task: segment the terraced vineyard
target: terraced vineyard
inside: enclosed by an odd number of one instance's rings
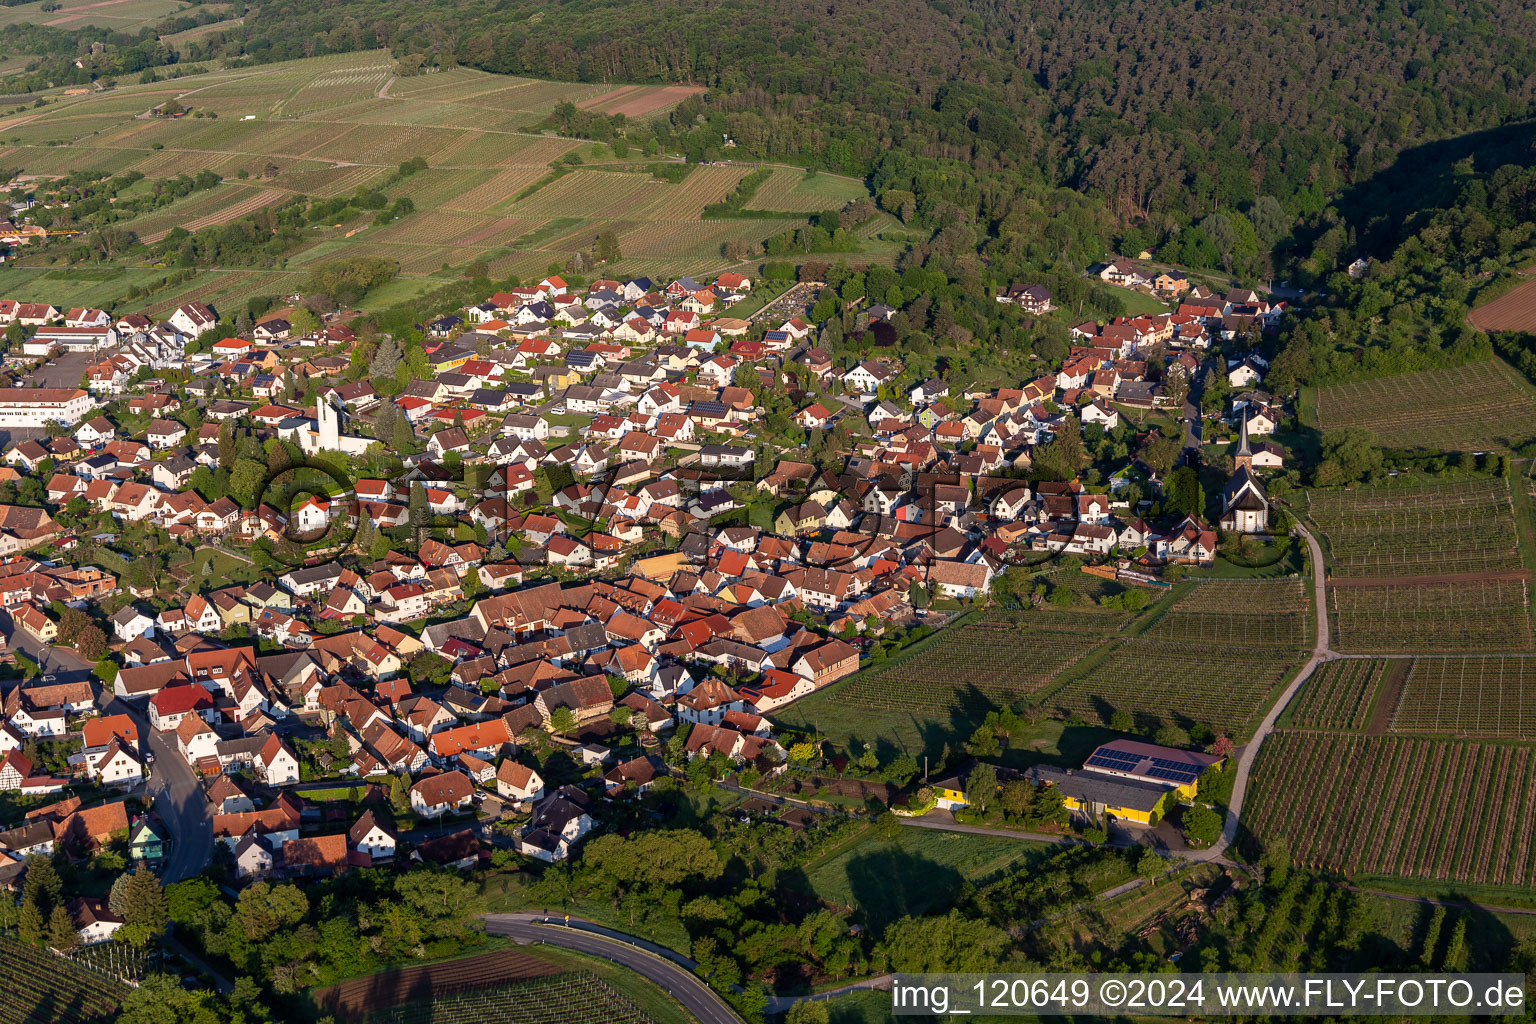
[[[653,1018],[599,978],[586,972],[573,972],[547,977],[464,992],[451,993],[378,1011],[365,1018],[371,1024],[545,1024],[554,1020],[567,1024],[653,1024]]]
[[[865,670],[836,691],[840,702],[880,708],[937,711],[980,697],[1002,707],[1010,704],[1040,688],[1105,641],[1103,634],[1036,628],[1030,620],[1014,621],[1002,616],[944,631],[922,652],[889,668]]]
[[[1204,581],[1160,618],[1145,635],[1147,639],[1205,645],[1219,649],[1263,647],[1298,651],[1310,646],[1310,616],[1306,591],[1301,581]]]
[[[127,986],[78,967],[59,957],[8,938],[0,937],[0,985],[7,995],[0,1003],[0,1024],[84,1024],[115,1019],[121,998],[128,992]]]
[[[1262,715],[1272,691],[1303,658],[1270,652],[1131,639],[1121,643],[1086,676],[1071,681],[1050,696],[1046,704],[1062,714],[1078,716],[1088,722],[1108,725],[1116,711],[1130,712],[1139,728],[1204,723],[1235,736],[1245,735]]]
[[[1347,734],[1279,731],[1270,737],[1259,754],[1244,816],[1260,842],[1284,837],[1296,863],[1338,872],[1526,887],[1536,883],[1536,858],[1532,857],[1532,837],[1536,832],[1536,755],[1526,746]]]
[[[1328,537],[1335,577],[1358,577],[1495,572],[1521,568],[1510,487],[1503,478],[1465,480],[1410,479],[1380,487],[1307,493],[1311,517]]]
[[[723,269],[726,243],[757,244],[774,234],[805,224],[804,214],[835,208],[868,192],[855,180],[777,167],[769,183],[769,196],[791,213],[790,218],[701,220],[704,207],[724,199],[752,167],[744,165],[698,165],[677,182],[659,180],[639,156],[619,159],[610,145],[529,132],[561,102],[577,102],[637,119],[659,115],[699,88],[549,82],[456,69],[399,79],[390,53],[371,51],[212,71],[191,82],[122,83],[108,93],[59,99],[2,121],[6,165],[37,176],[134,169],[153,179],[209,170],[225,183],[123,224],[151,245],[175,227],[208,228],[299,195],[321,200],[372,187],[414,203],[415,212],[382,226],[357,216],[313,229],[314,244],[284,254],[289,266],[303,267],[352,253],[396,260],[405,276],[440,282],[483,258],[500,274],[541,273],[592,247],[600,230],[620,237],[622,256],[604,269],[615,276],[700,276]],[[200,116],[170,119],[141,116],[172,99],[179,99]],[[548,222],[567,220],[572,228],[521,242]],[[401,178],[397,165],[420,156],[429,168]],[[562,176],[551,176],[557,161],[575,158]],[[37,299],[75,304],[74,296],[37,295]]]
[[[1328,589],[1334,647],[1340,651],[1374,653],[1530,651],[1535,643],[1529,610],[1529,585],[1522,573],[1500,578],[1469,577],[1431,582],[1359,586],[1331,584]]]
[[[1419,658],[1414,661],[1391,720],[1393,732],[1423,732],[1497,738],[1528,739],[1536,734],[1536,658],[1490,656],[1461,658]]]
[[[1383,445],[1395,448],[1453,451],[1508,450],[1536,438],[1536,393],[1507,364],[1496,359],[1451,369],[1411,373],[1319,388],[1317,417],[1324,432],[1350,426],[1368,428]]]
[[[1350,659],[1324,663],[1317,667],[1301,688],[1287,712],[1287,726],[1300,728],[1358,730],[1366,725],[1374,697],[1388,667],[1388,661]]]

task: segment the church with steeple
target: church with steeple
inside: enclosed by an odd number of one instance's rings
[[[1239,447],[1234,457],[1235,469],[1223,492],[1223,510],[1219,523],[1221,530],[1238,533],[1267,533],[1269,528],[1269,504],[1267,496],[1252,467],[1253,458],[1248,435],[1247,420],[1245,415],[1242,422]]]

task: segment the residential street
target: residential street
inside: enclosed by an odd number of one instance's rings
[[[16,627],[9,612],[0,610],[0,632],[4,632],[12,650],[22,652],[37,663],[43,675],[53,675],[55,682],[72,682],[89,679],[94,680],[93,666],[68,648],[59,648],[39,641],[28,633]]]
[[[177,749],[173,740],[151,730],[145,712],[103,690],[100,697],[102,715],[126,714],[133,719],[154,758],[146,790],[167,829],[170,844],[161,875],[166,884],[198,875],[209,862],[213,848],[211,816],[196,774]],[[53,675],[56,682],[94,681],[93,666],[71,650],[42,643],[15,627],[8,613],[0,612],[0,627],[7,635],[11,646],[37,661],[44,676]]]
[[[1200,405],[1206,373],[1217,372],[1212,368],[1203,364],[1195,374],[1187,395],[1182,411],[1184,426],[1184,446],[1187,452],[1192,452],[1196,461],[1203,441],[1202,434],[1202,423]]]
[[[154,809],[166,826],[169,840],[169,849],[160,874],[166,884],[196,876],[208,863],[213,852],[212,816],[195,771],[178,751],[174,738],[150,729],[147,714],[127,702],[103,693],[102,715],[126,714],[134,720],[142,736],[148,737],[148,748],[154,757],[146,789]]]
[[[166,826],[171,843],[160,875],[167,884],[195,876],[207,866],[213,853],[212,817],[195,772],[178,751],[173,741],[163,734],[148,729],[151,750],[155,757],[149,782],[149,792],[155,809]],[[147,722],[140,727],[147,729]]]

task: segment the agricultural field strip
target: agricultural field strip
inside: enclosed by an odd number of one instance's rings
[[[1224,581],[1196,585],[1142,638],[1123,638],[1118,633],[1133,614],[1106,610],[1080,617],[1072,605],[1065,610],[993,611],[984,622],[968,624],[943,635],[926,651],[890,667],[868,669],[836,692],[839,703],[899,710],[941,710],[978,695],[1010,703],[1040,689],[1109,643],[1114,649],[1085,679],[1072,680],[1045,701],[1067,712],[1106,721],[1116,709],[1157,717],[1170,710],[1178,715],[1238,730],[1249,722],[1267,694],[1301,658],[1308,641],[1309,619],[1306,590],[1296,581]],[[1103,581],[1077,573],[1062,573],[1051,579],[1085,595],[1103,589]],[[1243,672],[1257,663],[1264,666],[1262,673]],[[1247,680],[1234,689],[1230,680],[1241,677]]]
[[[369,1024],[541,1024],[556,1020],[573,1024],[654,1024],[653,1019],[598,977],[585,971],[502,984],[490,988],[433,995],[427,1000],[418,1000],[373,1012],[366,1019]]]
[[[1407,583],[1372,587],[1328,587],[1328,598],[1333,624],[1335,649],[1365,653],[1392,653],[1526,651],[1536,649],[1529,610],[1529,581],[1517,578],[1480,581]]]
[[[1414,659],[1391,722],[1393,732],[1422,732],[1522,739],[1536,736],[1536,658],[1490,656],[1480,657]]]
[[[1388,663],[1384,660],[1347,659],[1325,663],[1317,668],[1302,687],[1291,707],[1287,727],[1359,730],[1367,723],[1373,698],[1385,674]]]
[[[1300,651],[1310,644],[1311,616],[1305,589],[1299,581],[1213,581],[1200,584],[1165,613],[1144,635],[1147,640],[1178,641],[1206,644],[1286,648],[1288,653]]]
[[[1262,750],[1254,776],[1255,812],[1252,825],[1258,836],[1286,835],[1298,863],[1334,870],[1491,884],[1528,884],[1532,874],[1529,837],[1533,767],[1531,748],[1495,744],[1280,730]]]
[[[402,1001],[423,986],[430,988],[434,994],[483,988],[487,986],[560,974],[559,969],[548,962],[511,949],[418,966],[405,967],[347,981],[314,991],[313,998],[317,1005],[348,1015],[357,1014]]]
[[[1114,712],[1124,710],[1144,720],[1175,724],[1181,718],[1237,733],[1247,729],[1263,711],[1266,697],[1302,658],[1301,653],[1282,649],[1248,651],[1235,644],[1224,650],[1144,639],[1123,640],[1086,678],[1072,680],[1051,696],[1050,703],[1061,711],[1107,725]]]
[[[893,709],[946,707],[953,701],[955,690],[970,687],[1010,701],[1039,688],[1105,642],[1105,636],[1087,633],[1024,629],[1004,623],[968,624],[941,636],[930,649],[897,665],[865,671],[837,693],[839,701]]]
[[[1495,359],[1450,370],[1421,372],[1319,388],[1318,419],[1324,432],[1346,426],[1362,426],[1372,431],[1384,446],[1462,451],[1512,447],[1536,436],[1536,395],[1513,376],[1513,371]]]
[[[1328,538],[1336,576],[1412,574],[1412,569],[1435,574],[1516,569],[1522,565],[1517,545],[1512,497],[1506,480],[1439,481],[1426,485],[1345,491],[1313,491],[1308,494],[1311,516]]]
[[[1510,291],[1472,310],[1468,318],[1476,326],[1486,331],[1536,331],[1536,280],[1528,280],[1518,285]]]

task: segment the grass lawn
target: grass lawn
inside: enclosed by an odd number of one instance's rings
[[[1118,297],[1125,307],[1125,316],[1166,313],[1170,311],[1168,304],[1151,296],[1129,289],[1099,283],[1095,289],[1103,294]]]
[[[1177,437],[1183,438],[1182,421],[1175,415],[1166,410],[1154,410],[1116,403],[1112,403],[1114,409],[1120,413],[1122,419],[1138,430],[1160,429],[1166,425],[1177,429]]]
[[[574,428],[589,426],[592,421],[592,417],[588,415],[575,413],[563,413],[559,414],[547,413],[542,416],[551,426],[564,426]]]
[[[1448,932],[1458,914],[1466,917],[1470,970],[1502,970],[1512,946],[1536,936],[1536,916],[1525,914],[1501,914],[1480,908],[1466,909],[1448,908],[1445,928]],[[1367,934],[1375,933],[1404,948],[1418,949],[1426,923],[1435,908],[1428,905],[1371,893],[1356,893],[1363,929]],[[1499,906],[1519,906],[1522,902],[1497,891],[1485,891],[1477,887],[1454,887],[1454,891],[1432,892],[1427,882],[1421,890],[1399,879],[1378,885],[1370,880],[1356,880],[1358,884],[1383,890],[1440,896],[1451,900]]]
[[[1193,568],[1188,571],[1191,577],[1235,579],[1273,579],[1301,573],[1305,568],[1300,538],[1282,537],[1253,542],[1253,546],[1239,561],[1226,558],[1219,551],[1213,567],[1207,569]]]
[[[346,802],[361,801],[367,790],[367,784],[320,790],[306,790],[301,794],[306,801],[319,801],[323,802],[340,801]]]
[[[366,308],[387,308],[393,305],[411,301],[452,281],[439,277],[403,278],[397,277],[370,291],[365,298]]]
[[[229,579],[237,574],[244,574],[252,568],[250,564],[226,552],[211,548],[204,547],[196,550],[192,558],[192,564],[195,572],[211,576],[219,580]]]
[[[566,913],[644,938],[685,955],[690,954],[691,940],[679,920],[659,914],[643,917],[624,906],[615,907],[610,900],[571,899],[559,906],[544,905],[529,896],[526,888],[532,877],[519,872],[489,875],[482,884],[483,910],[488,913],[526,911],[559,914]]]
[[[862,991],[834,998],[823,1003],[829,1013],[829,1024],[884,1024],[892,1019],[892,997],[890,993],[877,991]]]
[[[985,883],[1059,851],[1049,844],[986,836],[905,828],[891,841],[871,829],[824,860],[806,866],[804,881],[806,889],[828,905],[856,908],[867,925],[877,930],[903,916],[933,913],[951,905],[967,885]]]

